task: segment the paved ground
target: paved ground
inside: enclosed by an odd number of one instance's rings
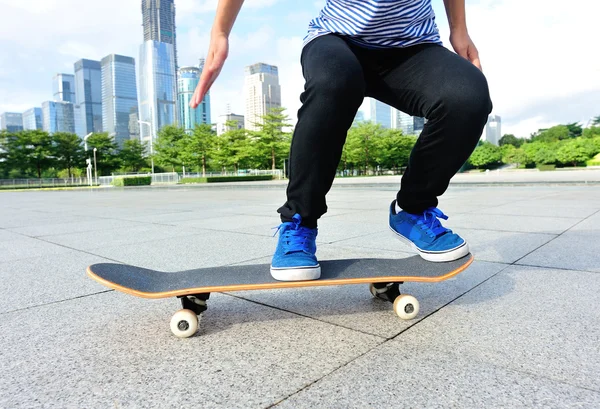
[[[405,290],[420,298],[422,310],[417,320],[406,322],[395,317],[390,305],[371,297],[365,285],[213,295],[197,336],[181,340],[169,333],[169,318],[178,308],[177,300],[145,300],[108,290],[85,276],[87,265],[110,260],[170,271],[203,266],[269,262],[275,243],[271,228],[279,224],[275,209],[284,201],[284,187],[150,189],[0,193],[0,408],[239,407],[243,408],[452,407],[468,408],[517,407],[600,408],[600,307],[600,186],[451,187],[439,205],[450,217],[446,224],[467,238],[477,261],[456,279],[438,284],[405,284]],[[361,187],[335,187],[328,197],[330,212],[320,221],[319,258],[360,257],[405,257],[411,255],[386,228],[387,208],[395,193],[391,188],[372,184]]]

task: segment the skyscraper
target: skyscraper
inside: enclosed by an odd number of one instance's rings
[[[177,101],[176,75],[173,45],[152,40],[144,42],[140,49],[140,79],[139,83],[140,89],[139,94],[140,120],[144,122],[140,128],[141,139],[147,141],[154,138],[162,127],[176,123],[178,114],[176,109]]]
[[[485,135],[483,139],[495,145],[498,145],[501,138],[502,137],[501,132],[501,117],[497,115],[489,115],[485,130]]]
[[[42,103],[43,130],[51,134],[59,132],[75,133],[74,105],[68,102],[56,101],[47,101]]]
[[[191,132],[197,124],[211,123],[210,110],[210,94],[207,93],[200,105],[196,109],[192,109],[189,105],[200,78],[201,72],[201,68],[195,67],[181,67],[178,72],[178,95],[179,117],[179,123],[187,132]],[[203,60],[200,64],[203,65]]]
[[[23,128],[26,130],[43,130],[42,109],[38,107],[36,107],[28,110],[23,113]]]
[[[254,131],[259,129],[255,124],[262,123],[262,116],[267,115],[272,108],[281,107],[281,89],[278,78],[278,67],[261,63],[256,63],[245,68],[245,82],[244,87],[245,105],[245,128]]]
[[[23,130],[23,118],[21,113],[16,113],[6,112],[0,115],[0,130],[6,130],[10,132],[17,132]]]
[[[174,0],[142,0],[142,9],[144,36],[144,42],[152,40],[173,45],[175,66],[177,69],[176,24],[176,17]]]
[[[75,80],[75,76],[71,74],[58,73],[54,76],[53,81],[53,89],[54,101],[60,101],[69,102],[74,104],[76,103]]]
[[[82,131],[78,130],[78,134],[82,133],[87,134],[93,132],[102,132],[102,84],[101,65],[99,61],[95,61],[83,59],[78,61],[74,64],[75,74],[75,84],[76,100],[74,110],[80,117]]]
[[[103,131],[114,135],[114,139],[121,147],[124,141],[131,138],[129,127],[131,109],[138,106],[137,93],[135,62],[134,58],[112,54],[101,59],[102,75],[102,107]]]
[[[392,107],[374,98],[370,98],[370,120],[380,125],[384,128],[388,129],[392,128],[392,112],[395,111]]]

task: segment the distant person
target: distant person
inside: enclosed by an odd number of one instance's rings
[[[398,193],[389,208],[389,225],[398,238],[410,245],[426,260],[440,262],[455,260],[469,253],[468,243],[457,234],[442,226],[439,220],[448,218],[437,206],[439,197],[447,190],[450,180],[470,156],[477,144],[492,108],[487,81],[482,72],[478,52],[467,31],[464,0],[444,0],[451,33],[450,42],[456,54],[442,46],[430,0],[328,0],[318,16],[311,21],[303,44],[301,63],[306,84],[291,145],[287,201],[278,211],[281,218],[278,244],[270,267],[274,279],[286,281],[319,279],[321,272],[316,254],[317,221],[327,210],[325,198],[333,183],[347,133],[365,97],[372,97],[412,116],[424,117],[428,120],[414,147]],[[228,37],[244,0],[219,0],[205,67],[191,104],[196,108],[219,74],[228,54]]]

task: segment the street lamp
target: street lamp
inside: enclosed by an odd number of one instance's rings
[[[149,122],[138,120],[138,123],[149,126],[150,132],[150,148],[151,160],[152,174],[154,174],[154,170],[153,151],[153,133],[152,124]],[[142,134],[143,134],[142,129],[142,127],[140,127],[140,139],[144,140],[143,139]]]
[[[97,167],[96,156],[97,148],[95,148],[93,149],[94,155],[94,164],[95,178],[95,182],[97,186],[98,184]]]

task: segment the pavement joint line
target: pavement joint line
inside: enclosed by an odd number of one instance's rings
[[[222,292],[221,294],[230,296],[231,297],[249,302],[280,311],[288,313],[322,323],[332,326],[349,330],[355,332],[379,338],[384,342],[388,340],[386,337],[357,329],[334,323],[315,317],[307,315],[280,307],[268,304],[258,301],[243,297],[230,292]]]
[[[600,274],[600,271],[595,271],[585,270],[573,268],[560,267],[550,266],[543,266],[531,264],[524,264],[516,262],[514,263],[516,264],[511,264],[511,266],[518,266],[536,268],[549,270],[547,269],[555,270],[584,273],[599,274]]]
[[[0,312],[0,316],[9,314],[28,310],[47,306],[71,301],[98,295],[114,292],[115,290],[110,289],[97,292],[86,294],[65,299],[61,300],[54,301],[41,304],[38,304],[23,308],[2,312]]]
[[[363,353],[346,362],[328,373],[311,382],[289,395],[271,405],[267,406],[266,409],[273,408],[317,383],[329,376],[342,369],[374,350],[394,340],[420,323],[439,311],[440,310],[464,295],[491,279],[510,266],[511,265],[506,265],[505,267],[493,275],[489,277],[457,297],[427,315],[423,317],[413,324],[404,329],[392,337],[386,338],[380,343],[369,349]],[[336,323],[331,325],[337,325]],[[355,330],[353,331],[362,332]]]
[[[559,234],[549,240],[545,243],[530,251],[518,259],[513,262],[512,265],[516,265],[519,261],[536,251],[541,248],[545,246],[573,228],[587,220],[593,216],[597,215],[595,214],[600,214],[600,210],[599,210],[582,219],[578,222],[574,224]],[[555,268],[550,266],[549,266],[545,266],[545,268]]]

